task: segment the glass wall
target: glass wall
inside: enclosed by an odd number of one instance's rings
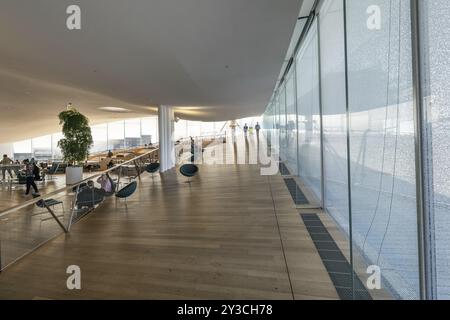
[[[98,152],[104,151],[108,149],[108,125],[106,124],[100,124],[102,125],[91,126],[91,131],[94,143],[90,151],[93,153]]]
[[[131,148],[136,147],[141,145],[141,119],[130,119],[124,121],[125,131],[125,148]]]
[[[287,147],[286,130],[286,92],[284,84],[280,89],[279,92],[278,99],[279,117],[279,121],[280,143],[280,157],[283,161],[287,159]]]
[[[297,90],[298,130],[298,153],[299,175],[302,179],[313,191],[317,199],[321,200],[321,135],[320,112],[318,48],[317,28],[315,20],[296,58]]]
[[[157,117],[148,117],[140,119],[131,119],[91,126],[91,131],[94,141],[90,151],[91,153],[102,152],[111,149],[129,148],[151,143],[149,141],[157,142],[158,137],[157,130],[157,126],[158,122]],[[57,144],[63,137],[61,132],[53,134],[13,143],[13,155],[14,159],[19,160],[34,158],[39,161],[52,159],[55,160],[62,160],[62,154]]]
[[[419,298],[419,293],[415,163],[414,116],[412,89],[412,63],[410,1],[368,0],[347,0],[348,90],[348,103],[350,122],[350,171],[352,183],[351,188],[352,235],[354,249],[362,252],[370,264],[379,266],[385,279],[399,298]],[[360,15],[371,6],[380,10],[380,26],[375,20],[373,29],[368,28],[367,15]]]
[[[275,128],[274,119],[274,106],[272,102],[268,107],[266,111],[262,117],[262,121],[261,125],[264,129],[269,130]]]
[[[193,121],[180,119],[175,124],[175,131],[174,133],[175,139],[179,139],[187,137],[212,136],[218,134],[225,134],[228,127],[226,126],[227,122],[226,121],[212,122]],[[237,121],[240,123],[246,121],[242,119]]]
[[[38,138],[33,138],[31,142],[31,154],[32,152],[34,158],[39,161],[44,159],[48,159],[52,157],[52,136],[50,135],[45,135],[47,136],[36,137]]]
[[[381,272],[382,290],[399,299],[417,299],[426,294],[442,299],[450,299],[450,165],[450,106],[449,62],[450,50],[450,2],[445,0],[416,1],[404,0],[323,0],[318,2],[315,13],[309,17],[308,30],[300,41],[300,46],[293,56],[294,62],[284,74],[288,74],[277,87],[263,117],[264,129],[278,128],[280,135],[281,157],[292,171],[297,166],[301,186],[313,191],[318,199],[323,194],[323,209],[332,217],[343,237],[339,237],[340,242],[351,248],[352,255],[345,255],[363,284],[368,279],[367,266],[377,266]],[[413,71],[413,39],[417,36],[420,49],[420,80]],[[414,34],[411,6],[414,2],[418,4],[419,35]],[[417,178],[421,173],[416,170],[420,164],[424,175],[424,186],[421,197],[417,197]],[[425,263],[427,274],[425,288],[419,285],[421,261]],[[414,83],[419,85],[422,100],[417,103],[414,94]],[[423,209],[427,224],[422,227],[417,218]],[[417,136],[423,137],[423,149],[415,148]],[[419,240],[425,241],[426,249],[423,256],[419,250]],[[292,133],[297,130],[297,144],[292,142]],[[420,227],[425,233],[424,239],[418,239]],[[291,95],[293,86],[296,91],[296,100]],[[353,293],[359,291],[354,280]],[[372,290],[372,297],[381,296]],[[296,125],[292,126],[291,121],[296,118]],[[425,201],[424,206],[419,202],[422,197]]]
[[[62,159],[62,154],[61,150],[58,146],[58,141],[62,139],[63,137],[62,133],[54,133],[56,134],[52,134],[52,159]]]
[[[450,190],[450,83],[449,79],[450,71],[450,64],[449,60],[450,52],[450,2],[446,0],[428,0],[420,2],[420,36],[422,52],[422,74],[423,108],[424,152],[426,179],[425,194],[427,213],[430,217],[431,226],[431,234],[428,238],[433,242],[429,245],[432,262],[431,269],[435,271],[432,280],[434,294],[440,299],[450,299]]]
[[[286,84],[286,150],[285,154],[286,158],[286,164],[289,170],[292,175],[298,175],[297,165],[298,167],[297,158],[297,141],[298,137],[297,126],[297,111],[296,100],[295,69],[292,69],[290,73],[288,74]]]
[[[102,152],[109,150],[128,148],[158,143],[158,118],[155,116],[143,118],[130,119],[90,126],[94,142],[90,151],[92,153]],[[33,157],[39,161],[52,159],[60,161],[62,157],[61,152],[57,145],[58,141],[63,138],[61,133],[54,134],[30,139],[13,143],[13,155],[14,159],[21,160]],[[199,136],[214,135],[220,133],[225,133],[227,129],[225,121],[213,122],[208,122],[180,120],[175,124],[175,135],[176,139],[192,136]],[[255,117],[239,120],[242,123],[247,122],[253,127],[260,118]]]
[[[13,143],[14,156],[14,160],[23,160],[28,158],[28,159],[32,158],[32,141],[30,138],[29,140],[25,140]]]
[[[326,209],[344,230],[348,235],[349,229],[348,177],[347,158],[347,131],[345,77],[345,50],[343,1],[329,0],[323,3],[320,12],[320,47],[322,102],[323,148],[324,174],[324,205]]]
[[[159,142],[158,125],[158,118],[156,117],[148,117],[146,118],[142,118],[141,121],[141,138],[142,142],[140,142],[144,145],[146,144],[148,145]]]
[[[115,121],[117,122],[112,122],[107,124],[108,126],[108,149],[120,149],[125,147],[125,130],[124,121]]]

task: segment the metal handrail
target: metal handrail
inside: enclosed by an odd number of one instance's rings
[[[70,190],[80,185],[98,177],[102,175],[113,171],[123,166],[134,162],[139,159],[147,156],[159,150],[159,148],[155,148],[148,152],[126,161],[106,170],[102,171],[98,173],[88,177],[80,181],[75,184],[58,189],[44,195],[39,195],[41,196],[26,201],[21,204],[15,206],[7,209],[0,212],[0,217],[2,217],[13,212],[26,207],[34,204],[40,201],[65,191]]]
[[[106,154],[110,151],[117,153],[124,153],[126,152],[133,153],[133,151],[130,151],[130,148],[119,148],[117,149],[108,149],[100,151],[96,151],[96,152],[90,154],[89,157],[96,157]],[[145,148],[145,145],[137,145],[139,146],[130,147],[133,149]],[[151,143],[153,144],[149,147],[155,147],[157,150],[158,144],[158,142],[154,142],[156,143]]]

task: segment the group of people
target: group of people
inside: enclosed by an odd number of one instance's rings
[[[23,160],[22,164],[24,167],[24,173],[26,184],[26,191],[25,195],[29,194],[31,188],[33,188],[35,195],[39,192],[35,181],[41,179],[40,174],[40,169],[37,163],[33,157],[31,160],[27,159]],[[17,160],[15,161],[8,157],[8,155],[4,154],[2,159],[0,162],[1,165],[20,165],[21,163]],[[7,171],[11,179],[13,175],[11,168],[7,167],[2,167],[2,179],[5,180],[6,178],[6,173]],[[16,170],[16,175],[18,175],[17,172]]]
[[[253,134],[253,127],[249,127],[246,122],[243,128],[244,134],[246,137],[248,133]],[[261,128],[259,124],[259,122],[257,122],[254,128],[256,130],[257,136],[258,138],[259,136],[259,132]]]

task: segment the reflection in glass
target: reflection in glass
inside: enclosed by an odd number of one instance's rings
[[[296,61],[297,87],[298,132],[298,147],[299,169],[299,175],[308,187],[312,190],[320,202],[321,196],[321,143],[319,81],[318,50],[318,44],[316,20],[315,20],[305,40],[304,44],[298,53]]]
[[[422,82],[424,98],[423,104],[424,108],[423,117],[425,156],[425,171],[427,175],[425,192],[426,206],[431,222],[431,234],[429,238],[434,242],[430,245],[432,249],[433,267],[436,272],[434,279],[435,285],[434,289],[438,299],[450,299],[450,245],[450,127],[450,63],[449,59],[450,51],[450,1],[446,0],[420,1],[421,40],[423,68],[423,76]]]
[[[373,264],[380,267],[385,282],[384,286],[390,288],[395,297],[406,299],[419,298],[419,284],[415,171],[414,116],[412,98],[412,70],[410,14],[409,1],[369,0],[347,0],[348,74],[348,104],[350,116],[350,157],[352,226],[353,248],[364,255],[365,261],[354,265],[354,269],[361,274],[366,270],[366,264]],[[381,10],[381,28],[377,30],[369,29],[366,22],[367,16],[363,14],[369,6],[377,5]]]
[[[286,138],[286,165],[292,175],[298,175],[297,164],[297,140],[298,136],[297,127],[297,117],[296,98],[295,75],[295,68],[290,71],[287,77],[286,86]]]

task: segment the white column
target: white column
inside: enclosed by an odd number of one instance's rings
[[[167,171],[175,166],[174,124],[174,111],[172,107],[168,106],[161,105],[158,109],[158,120],[159,142],[159,147],[160,169],[161,172]]]

